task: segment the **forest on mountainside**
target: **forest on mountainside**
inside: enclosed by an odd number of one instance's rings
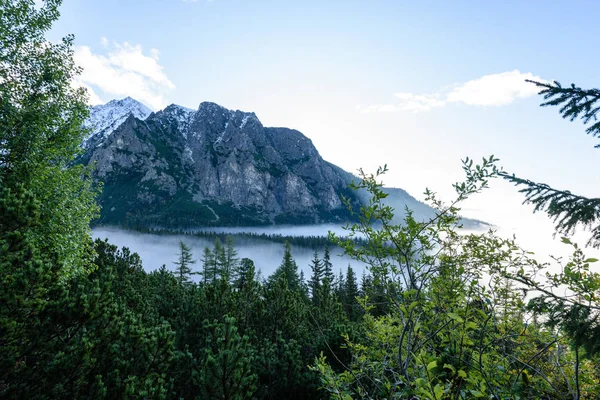
[[[81,127],[89,111],[86,91],[71,84],[80,71],[73,61],[73,36],[67,36],[60,42],[48,42],[45,35],[59,16],[60,0],[46,0],[40,9],[32,0],[0,0],[0,397],[9,399],[118,398],[171,399],[326,399],[597,399],[600,395],[600,278],[595,259],[585,257],[585,250],[565,237],[562,242],[574,249],[571,259],[551,265],[538,262],[511,239],[499,238],[493,230],[478,234],[461,234],[460,205],[487,187],[490,179],[503,178],[525,186],[526,199],[558,219],[557,230],[564,235],[580,224],[594,228],[590,244],[597,244],[598,200],[581,197],[505,173],[492,155],[477,164],[468,158],[463,161],[464,181],[453,184],[457,197],[446,203],[427,190],[427,202],[438,211],[430,220],[420,222],[409,211],[401,225],[392,224],[394,210],[382,203],[386,196],[381,180],[386,168],[362,176],[350,189],[369,191],[370,199],[347,228],[347,237],[329,236],[332,243],[370,267],[360,279],[350,267],[342,276],[334,276],[329,253],[315,253],[308,278],[299,273],[290,243],[284,243],[285,254],[277,271],[265,279],[259,279],[252,259],[239,259],[232,239],[218,240],[202,254],[192,254],[183,241],[173,263],[149,274],[143,270],[139,256],[102,240],[92,241],[89,224],[100,214],[96,201],[100,188],[91,180],[89,168],[73,164],[87,131]],[[563,116],[593,121],[600,92],[555,84],[541,84],[549,106],[561,105]],[[600,125],[594,124],[589,132],[596,135]]]

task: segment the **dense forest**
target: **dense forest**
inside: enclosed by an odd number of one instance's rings
[[[238,258],[233,238],[220,237],[201,254],[193,254],[183,241],[173,263],[151,273],[144,272],[139,256],[104,241],[92,241],[89,224],[98,216],[97,195],[103,189],[90,179],[89,169],[74,163],[86,133],[81,127],[89,110],[85,90],[71,84],[80,71],[73,62],[72,35],[56,43],[45,40],[45,35],[59,15],[60,0],[47,0],[40,9],[30,0],[0,0],[0,397],[9,399],[120,398],[169,399],[354,399],[596,399],[600,397],[600,277],[594,259],[585,257],[585,250],[563,237],[564,246],[573,246],[572,258],[552,265],[538,262],[511,239],[499,238],[493,230],[478,234],[462,234],[459,212],[463,201],[487,188],[490,179],[508,179],[524,187],[525,199],[557,219],[557,232],[567,234],[580,224],[593,228],[590,245],[598,245],[597,217],[600,202],[507,174],[492,155],[476,164],[468,158],[463,161],[465,180],[454,184],[456,198],[446,203],[427,190],[427,201],[438,211],[433,218],[419,222],[409,211],[401,225],[391,223],[394,210],[382,203],[386,196],[381,181],[385,166],[350,187],[370,192],[370,202],[355,212],[356,223],[347,225],[347,237],[329,236],[330,242],[370,267],[360,278],[350,267],[342,276],[334,276],[329,253],[315,253],[309,277],[299,274],[291,244],[282,240],[286,253],[273,276],[259,278],[253,260]],[[549,106],[561,105],[563,117],[593,122],[600,91],[538,83]],[[596,135],[600,129],[596,122],[587,132]]]

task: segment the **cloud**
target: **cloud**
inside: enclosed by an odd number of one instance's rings
[[[78,84],[88,88],[91,102],[100,100],[93,90],[98,89],[111,96],[130,96],[144,103],[155,110],[166,106],[165,95],[176,87],[167,76],[159,62],[159,51],[155,49],[150,49],[150,55],[145,55],[141,45],[133,45],[126,42],[122,43],[110,43],[106,38],[102,38],[101,42],[106,54],[95,54],[89,46],[76,46],[74,56],[75,62],[84,70],[77,80]]]
[[[546,81],[541,78],[530,73],[522,73],[518,70],[487,75],[480,78],[472,80],[462,84],[455,85],[451,89],[432,94],[396,93],[397,101],[391,104],[379,104],[356,108],[361,112],[365,113],[378,112],[398,112],[402,111],[415,113],[428,111],[435,108],[443,107],[449,104],[460,103],[472,106],[501,106],[509,104],[518,99],[536,95],[539,89],[534,85],[525,81],[526,79],[538,81]]]

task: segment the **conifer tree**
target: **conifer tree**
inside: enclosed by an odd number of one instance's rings
[[[313,304],[317,304],[319,300],[319,294],[320,290],[321,282],[323,278],[323,269],[322,264],[317,251],[315,251],[310,265],[312,273],[311,278],[309,282],[309,286]]]
[[[248,258],[242,258],[239,264],[239,268],[237,276],[236,286],[241,289],[245,286],[247,282],[254,280],[255,276],[255,268],[254,261]]]
[[[339,300],[342,301],[345,299],[345,279],[342,271],[340,267],[338,278],[337,276],[337,278],[333,285],[334,287],[335,294],[337,295]]]
[[[202,273],[203,279],[204,284],[212,283],[213,285],[216,281],[217,277],[217,271],[215,255],[214,254],[209,247],[205,247],[202,260],[203,265],[203,269]]]
[[[235,318],[225,316],[224,323],[215,322],[209,325],[209,345],[205,351],[205,360],[202,373],[198,377],[204,398],[231,400],[251,398],[255,389],[257,377],[252,371],[251,366],[253,359],[253,350],[249,343],[248,336],[241,336],[238,332]]]
[[[323,274],[323,278],[327,279],[329,281],[330,285],[333,285],[334,281],[334,276],[332,263],[331,263],[329,247],[325,246],[324,254],[322,262]]]
[[[343,293],[344,297],[343,300],[344,308],[349,319],[352,320],[357,320],[360,313],[360,307],[355,297],[359,296],[359,291],[355,273],[349,264],[348,267],[345,281]]]
[[[214,243],[213,253],[215,258],[216,270],[217,275],[222,279],[228,278],[227,273],[227,260],[225,248],[221,240],[217,237]]]
[[[272,282],[282,278],[286,282],[287,286],[291,291],[295,291],[300,289],[300,280],[298,271],[298,267],[295,261],[292,256],[291,251],[291,247],[290,243],[286,241],[284,245],[284,255],[282,261],[280,265],[274,273],[269,279]]]
[[[371,290],[372,286],[372,279],[370,275],[364,270],[363,271],[361,279],[360,295],[364,297],[364,296],[368,296]]]
[[[597,322],[600,308],[597,292],[600,287],[600,276],[596,273],[589,271],[589,264],[598,261],[594,258],[586,259],[580,249],[574,244],[575,253],[561,274],[552,275],[550,279],[551,286],[568,288],[572,293],[567,295],[559,295],[543,286],[536,274],[518,273],[510,277],[533,290],[542,292],[540,296],[531,300],[528,306],[537,313],[545,315],[547,324],[553,328],[560,327],[573,339],[576,350],[580,347],[585,348],[590,356],[600,353],[600,327]],[[534,211],[544,211],[554,220],[556,233],[567,235],[574,233],[578,226],[591,231],[591,236],[586,244],[596,248],[600,248],[600,198],[590,198],[572,193],[564,189],[557,189],[545,184],[518,177],[513,174],[501,173],[502,177],[521,187],[520,192],[525,194],[525,203],[534,204]],[[598,116],[600,109],[600,89],[582,89],[572,84],[568,87],[564,87],[558,82],[549,83],[530,81],[541,89],[539,93],[545,100],[540,106],[558,106],[560,115],[564,118],[573,121],[579,118],[585,125],[590,124],[585,132],[595,138],[600,137],[600,122]],[[571,245],[570,240],[565,237],[562,241]]]
[[[238,254],[234,244],[233,238],[227,235],[225,243],[225,254],[223,271],[222,275],[224,280],[231,281],[236,278],[237,273],[238,275],[239,260],[237,257]]]
[[[192,273],[191,265],[195,264],[197,260],[194,260],[192,255],[191,250],[184,242],[180,240],[179,245],[179,251],[178,260],[174,263],[176,266],[176,276],[179,283],[184,286],[188,286],[192,284],[191,277]]]
[[[523,186],[520,190],[525,196],[525,203],[530,203],[534,205],[534,211],[545,211],[555,222],[555,230],[562,235],[572,234],[578,226],[591,230],[591,236],[587,244],[597,248],[600,247],[600,198],[590,198],[572,193],[567,190],[554,188],[544,183],[536,182],[507,173],[500,173],[503,177],[518,186]],[[585,124],[592,123],[585,132],[595,137],[600,137],[600,122],[597,115],[600,111],[600,89],[581,89],[573,84],[569,87],[564,87],[558,82],[549,83],[530,81],[541,89],[539,93],[546,100],[540,106],[560,106],[559,111],[563,118],[573,121],[578,118]],[[595,148],[600,148],[598,143]]]

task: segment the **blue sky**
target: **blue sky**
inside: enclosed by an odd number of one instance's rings
[[[156,110],[172,102],[193,108],[203,101],[213,101],[229,108],[254,111],[265,125],[294,127],[312,139],[324,158],[354,173],[360,166],[369,171],[386,162],[391,167],[385,183],[406,189],[420,199],[426,186],[451,199],[451,183],[462,178],[460,158],[497,155],[505,169],[527,177],[587,195],[598,195],[600,162],[594,139],[586,136],[583,125],[562,120],[555,109],[537,107],[541,100],[522,79],[530,76],[593,88],[600,83],[600,59],[595,50],[600,31],[597,21],[600,1],[346,1],[122,0],[64,0],[61,17],[49,37],[54,40],[68,33],[76,34],[76,58],[86,69],[80,82],[93,90],[95,103],[131,95]],[[507,183],[494,182],[490,190],[465,206],[465,213],[513,229],[533,229],[545,238],[551,234],[551,224],[542,216],[530,216],[530,208],[521,206],[522,197]]]

